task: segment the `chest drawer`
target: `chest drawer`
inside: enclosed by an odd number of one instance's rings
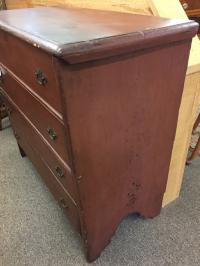
[[[186,12],[187,10],[198,9],[200,8],[200,1],[198,0],[180,0],[180,1],[182,5],[184,10],[185,8]]]
[[[7,100],[7,106],[9,106],[10,119],[13,129],[15,136],[18,142],[23,141],[29,142],[30,144],[39,154],[57,180],[57,182],[61,184],[68,192],[71,198],[76,202],[78,202],[77,197],[77,193],[75,180],[73,177],[71,170],[68,165],[67,165],[61,160],[57,156],[48,144],[44,142],[40,135],[37,132],[35,128],[31,126],[31,124],[27,121],[16,107]]]
[[[50,190],[68,218],[72,224],[79,233],[81,233],[81,229],[80,222],[79,213],[77,208],[66,192],[64,188],[57,182],[53,174],[46,163],[45,162],[40,156],[40,155],[28,142],[21,138],[18,142],[19,144],[24,150],[30,159],[36,167],[39,173],[43,178],[46,184]]]
[[[69,164],[69,160],[67,152],[66,142],[65,129],[62,121],[57,119],[54,113],[50,112],[43,104],[39,102],[37,98],[33,95],[31,93],[27,88],[20,84],[7,72],[4,76],[2,87],[6,93],[25,115],[44,137],[56,152]]]
[[[20,79],[26,84],[41,98],[57,111],[61,114],[61,104],[60,93],[58,85],[57,86],[55,71],[53,63],[53,57],[37,48],[26,43],[15,37],[10,35],[6,32],[0,31],[0,62],[10,70]]]

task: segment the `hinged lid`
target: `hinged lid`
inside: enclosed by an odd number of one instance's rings
[[[33,8],[17,10],[0,11],[0,28],[10,33],[39,48],[64,59],[69,63],[76,63],[98,59],[116,55],[128,53],[133,51],[161,45],[186,39],[191,39],[196,33],[198,28],[198,24],[192,21],[173,19],[165,19],[157,17],[114,12],[85,9],[65,9],[50,7],[45,7],[41,8]]]

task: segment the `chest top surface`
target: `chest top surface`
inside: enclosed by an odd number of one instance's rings
[[[38,47],[58,56],[62,56],[69,61],[68,55],[75,54],[86,53],[90,50],[104,49],[106,47],[118,46],[123,43],[144,43],[146,40],[155,38],[159,36],[167,35],[169,36],[173,34],[188,31],[188,29],[197,27],[196,22],[173,19],[165,19],[157,17],[115,12],[84,9],[67,9],[52,7],[42,7],[38,8],[34,8],[15,10],[8,10],[0,12],[0,28]]]

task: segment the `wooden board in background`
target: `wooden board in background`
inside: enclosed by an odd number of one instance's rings
[[[12,9],[21,8],[31,7],[31,1],[27,0],[6,0],[5,3],[6,1],[6,5],[8,9]]]
[[[199,105],[200,85],[200,73],[196,72],[188,75],[186,77],[182,100],[179,112],[179,116],[175,139],[172,154],[169,173],[168,178],[167,188],[164,197],[163,202],[163,206],[164,206],[177,199],[179,196],[182,184],[188,150],[190,144],[192,131],[193,126],[196,118],[197,110]]]
[[[124,12],[133,13],[151,14],[150,8],[148,6],[146,2],[146,0],[109,0],[105,1],[99,0],[49,0],[7,0],[7,7],[10,8],[30,7],[33,6],[53,6],[57,5],[60,6],[67,6],[87,8],[97,9],[108,10],[112,10]]]
[[[148,0],[149,5],[154,15],[157,16],[169,18],[173,18],[188,19],[188,18],[179,0],[172,0],[168,1],[164,0]],[[187,73],[193,73],[199,71],[200,71],[200,42],[198,37],[196,36],[193,40],[192,45],[189,62],[189,65]]]
[[[167,187],[163,202],[163,206],[164,206],[176,199],[180,193],[188,150],[191,138],[192,129],[195,121],[199,104],[200,86],[200,42],[197,36],[193,40],[190,56],[188,68],[182,100],[179,112],[179,116],[175,140],[172,155],[168,179]],[[149,5],[154,15],[164,17],[168,17],[176,18],[187,19],[187,16],[180,3],[179,0],[172,0],[168,1],[164,0],[148,0]]]

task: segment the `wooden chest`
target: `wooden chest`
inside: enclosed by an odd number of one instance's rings
[[[1,92],[6,100],[14,133],[22,155],[28,155],[74,226],[81,235],[85,244],[88,261],[93,261],[99,256],[103,248],[108,244],[118,225],[124,217],[131,213],[137,213],[144,217],[153,217],[159,214],[166,185],[171,154],[176,128],[177,120],[192,37],[196,34],[198,26],[195,22],[158,18],[154,17],[83,9],[37,8],[0,12],[0,36]]]

